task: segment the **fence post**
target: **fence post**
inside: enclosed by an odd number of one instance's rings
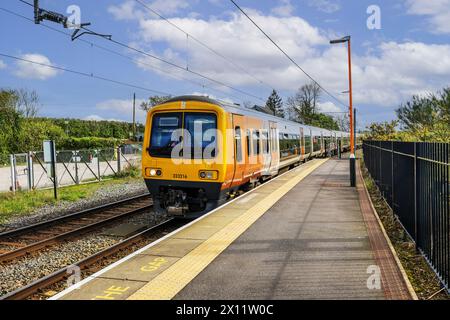
[[[414,142],[414,225],[415,249],[417,253],[418,251],[418,244],[419,240],[418,227],[418,200],[417,198],[418,194],[417,190],[418,188],[417,159],[417,144],[418,143]]]
[[[391,141],[391,204],[393,211],[394,209],[394,143],[395,142]]]
[[[78,185],[80,181],[79,182],[78,165],[78,161],[79,151],[77,150],[75,151],[73,151],[74,160],[75,164],[75,183]]]
[[[34,173],[33,172],[33,165],[32,152],[29,151],[27,154],[27,175],[28,191],[31,191],[33,188],[34,184],[33,177]]]
[[[382,159],[382,154],[381,145],[381,141],[378,141],[378,168],[379,170],[378,175],[378,188],[379,186],[379,189],[382,184],[382,165],[381,167]],[[384,192],[381,192],[383,196],[384,196]]]
[[[121,171],[121,146],[118,146],[117,149],[117,172],[120,173]]]
[[[97,168],[98,176],[98,180],[101,181],[101,177],[100,162],[100,150],[95,150],[97,159]]]
[[[11,190],[14,194],[16,190],[16,173],[15,164],[16,166],[15,159],[15,155],[11,154],[10,156],[11,172]]]

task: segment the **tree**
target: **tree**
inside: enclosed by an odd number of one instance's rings
[[[336,121],[338,125],[340,131],[347,132],[351,131],[350,130],[350,126],[349,115],[346,113],[336,117]]]
[[[438,112],[442,121],[450,126],[450,87],[448,87],[443,89],[443,91],[433,96],[433,103],[437,105]]]
[[[318,104],[321,94],[321,89],[317,83],[311,83],[302,86],[293,97],[289,97],[287,102],[289,119],[306,125],[310,125],[332,130],[339,130],[339,125],[332,117],[318,112]]]
[[[366,137],[366,139],[371,140],[395,140],[396,138],[396,128],[398,124],[398,121],[394,120],[390,122],[375,123],[371,123],[367,128]]]
[[[339,126],[335,120],[331,116],[320,113],[316,113],[311,116],[311,122],[308,124],[313,126],[331,130],[335,130],[337,131],[339,130]]]
[[[450,142],[450,88],[445,88],[441,93],[435,94],[430,94],[424,97],[417,96],[413,96],[411,100],[400,106],[396,111],[400,123],[403,130],[415,137],[417,141],[425,141],[446,142]]]
[[[301,123],[306,124],[311,124],[315,114],[317,113],[317,105],[319,101],[321,93],[321,90],[317,83],[311,83],[302,86],[296,93],[293,97],[288,98],[287,104],[291,114],[294,116],[294,120]]]
[[[145,102],[142,102],[140,106],[142,110],[147,111],[148,111],[155,106],[159,104],[161,104],[172,98],[172,96],[155,96],[157,95],[149,97],[149,100]]]
[[[40,106],[38,93],[34,90],[28,91],[24,89],[14,90],[17,97],[17,102],[16,109],[26,118],[33,118],[37,116]]]
[[[275,116],[281,117],[284,118],[284,114],[283,105],[282,99],[275,90],[273,90],[266,103],[266,108]]]
[[[8,90],[0,89],[0,157],[0,161],[3,163],[7,162],[8,154],[13,152],[17,152],[19,147],[19,139],[22,120],[21,114],[16,110],[17,100],[17,96],[13,90]]]

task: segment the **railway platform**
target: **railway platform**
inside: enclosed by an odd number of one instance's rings
[[[382,227],[374,213],[359,174],[357,189],[349,187],[348,160],[335,160],[317,159],[306,163],[268,182],[106,268],[51,298],[66,300],[125,300],[182,299],[417,299]]]

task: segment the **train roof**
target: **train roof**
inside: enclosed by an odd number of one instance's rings
[[[231,103],[210,98],[206,96],[188,95],[184,95],[169,99],[162,104],[175,102],[182,101],[195,101],[213,104],[221,107],[230,112],[235,113],[239,113],[247,115],[253,114],[263,118],[267,120],[271,120],[291,125],[299,126],[305,128],[311,129],[311,131],[320,130],[325,130],[331,132],[339,133],[347,135],[350,133],[344,132],[306,125],[283,118],[268,114],[267,113],[243,107],[239,105]]]

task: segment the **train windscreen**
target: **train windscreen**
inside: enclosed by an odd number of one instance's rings
[[[216,149],[216,134],[217,122],[216,115],[211,113],[156,113],[153,117],[149,152],[151,156],[156,157],[168,158],[172,156],[172,152],[175,146],[179,145],[181,141],[184,141],[182,151],[179,156],[186,158],[194,158],[198,159],[215,157]],[[208,150],[204,150],[208,147]]]

